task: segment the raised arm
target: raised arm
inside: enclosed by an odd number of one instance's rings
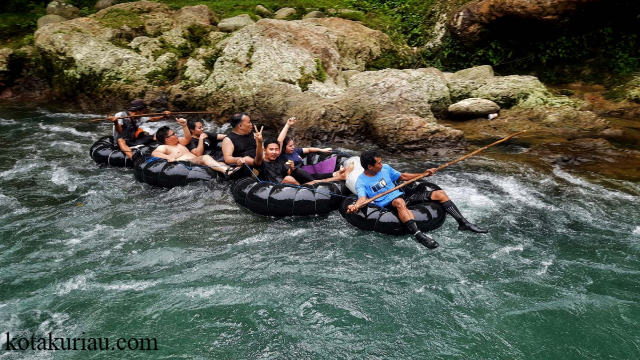
[[[187,120],[183,118],[177,118],[176,121],[182,126],[183,132],[183,137],[179,137],[179,142],[181,145],[185,145],[185,146],[189,144],[191,140],[191,134],[188,128],[187,124]]]
[[[283,148],[283,142],[287,135],[289,128],[297,121],[295,117],[290,117],[287,121],[281,132],[278,137],[277,140],[280,146],[281,152]]]
[[[260,131],[258,131],[257,126],[254,125],[255,130],[254,137],[256,141],[256,155],[253,164],[253,166],[257,166],[261,165],[263,158],[264,149],[263,148],[263,140],[262,131],[264,127],[263,128],[262,126]]]
[[[162,115],[154,117],[149,117],[148,122],[155,122],[165,118],[171,115],[171,112],[169,111],[164,111]]]
[[[317,148],[314,147],[310,148],[303,148],[303,154],[313,153],[314,152],[318,152],[329,153],[333,151],[332,148]]]

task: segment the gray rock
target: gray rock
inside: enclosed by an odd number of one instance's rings
[[[62,22],[67,21],[67,19],[61,16],[57,15],[46,15],[38,19],[37,24],[37,28],[39,29],[45,26],[46,25],[54,23],[58,23]]]
[[[618,93],[620,98],[631,101],[636,103],[640,103],[640,74],[635,74],[630,80],[623,84],[617,86],[612,89],[612,93]]]
[[[341,72],[344,78],[347,82],[355,75],[361,72],[357,70],[346,70]]]
[[[213,31],[208,34],[208,40],[209,44],[214,45],[215,45],[221,41],[228,36],[228,35],[229,34],[218,31]]]
[[[449,106],[448,111],[450,116],[456,118],[471,118],[486,117],[487,115],[499,112],[500,108],[495,102],[489,100],[477,98],[469,98],[456,103]]]
[[[246,97],[251,98],[262,85],[274,82],[284,82],[300,88],[310,84],[309,91],[315,91],[315,82],[327,82],[326,86],[317,89],[328,96],[333,96],[336,92],[325,88],[329,86],[338,87],[343,80],[340,70],[364,70],[366,63],[380,56],[393,46],[388,36],[379,31],[372,30],[360,24],[339,18],[288,21],[265,19],[235,32],[218,44],[219,54],[214,71],[203,85],[208,91],[229,92],[231,96]],[[320,75],[316,75],[317,61],[321,62],[326,77],[325,81],[319,81]]]
[[[192,25],[210,26],[218,23],[218,17],[205,5],[198,5],[194,6],[185,6],[173,14],[174,26],[186,27]]]
[[[98,10],[101,10],[106,8],[120,3],[125,0],[100,0],[95,4],[95,8]]]
[[[54,0],[48,4],[46,10],[48,15],[56,15],[61,16],[67,19],[71,19],[75,18],[79,16],[79,9],[72,5],[58,0]]]
[[[255,9],[255,12],[259,15],[263,17],[270,17],[274,14],[272,12],[262,5],[257,5]]]
[[[277,19],[284,19],[292,15],[296,14],[296,10],[293,8],[281,8],[274,14],[274,18]]]
[[[304,19],[315,18],[324,18],[325,16],[325,14],[323,12],[319,11],[311,11],[303,17]]]
[[[502,108],[510,108],[517,105],[521,106],[534,107],[548,105],[552,102],[556,101],[552,95],[538,79],[532,76],[507,76],[503,77],[488,77],[475,80],[453,80],[449,81],[449,86],[452,102],[457,102],[469,98],[481,98],[493,101]]]
[[[193,85],[197,85],[202,83],[208,78],[209,74],[204,65],[204,61],[195,59],[190,57],[184,65],[184,75],[185,79],[189,81]]]
[[[164,41],[172,46],[177,48],[186,47],[190,47],[189,43],[184,37],[186,30],[180,27],[177,27],[165,32],[164,31],[161,37]]]
[[[218,27],[220,31],[225,32],[233,32],[241,29],[247,26],[252,25],[255,23],[248,14],[243,14],[238,16],[230,18],[224,19],[218,23]]]
[[[380,108],[380,111],[388,111],[392,109],[397,113],[412,114],[422,117],[431,117],[435,114],[440,115],[445,113],[451,103],[447,83],[439,76],[416,70],[406,70],[387,69],[378,71],[367,71],[354,75],[349,81],[348,95],[354,96],[353,102],[361,102],[366,98],[371,103],[369,107]]]
[[[131,88],[136,91],[147,84],[146,74],[151,71],[160,69],[155,64],[145,57],[131,50],[120,48],[110,42],[114,29],[106,28],[99,21],[89,18],[79,18],[44,26],[37,30],[34,35],[34,43],[43,57],[55,63],[60,61],[61,57],[65,59],[71,59],[71,63],[76,65],[58,74],[62,77],[72,77],[78,79],[84,76],[101,76],[105,84],[110,80],[131,84]],[[120,92],[125,91],[121,87]]]
[[[467,69],[461,70],[453,74],[452,77],[453,80],[475,80],[483,78],[494,77],[494,72],[491,66],[487,65],[482,65],[484,66],[480,66]]]
[[[144,36],[140,36],[142,37],[137,37],[132,40],[129,44],[130,47],[139,51],[141,55],[146,57],[148,59],[153,60],[153,54],[157,51],[162,49],[162,43],[157,39]]]
[[[363,17],[364,13],[361,11],[354,10],[350,9],[340,9],[338,12],[338,14],[343,15],[362,15]]]

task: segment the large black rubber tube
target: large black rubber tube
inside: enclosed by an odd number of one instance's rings
[[[234,183],[232,187],[232,193],[236,202],[251,211],[261,215],[280,217],[291,216],[303,216],[329,213],[339,207],[342,199],[341,195],[349,193],[344,181],[332,182],[322,182],[314,184],[312,188],[297,187],[283,184],[261,183],[255,178],[242,178]]]
[[[154,158],[148,155],[144,156],[140,156],[134,163],[134,173],[137,180],[151,185],[168,188],[187,185],[193,182],[204,181],[211,181],[217,178],[219,173],[208,167],[195,165],[187,161],[183,161],[169,162],[163,159]]]
[[[263,182],[259,181],[253,177],[245,177],[235,182],[231,188],[235,201],[240,205],[255,213],[262,215],[279,217],[292,216],[303,216],[329,213],[339,207],[344,195],[349,194],[344,181],[332,182],[322,182],[314,184],[312,188],[308,188]],[[350,155],[345,153],[323,154],[313,153],[307,160],[307,164],[316,164],[332,156],[338,157],[334,171],[336,171],[340,166]]]
[[[132,148],[133,152],[133,160],[129,159],[120,149],[112,136],[104,136],[94,143],[90,149],[90,156],[97,164],[103,164],[115,167],[134,167],[134,161],[137,157],[147,155],[153,151],[157,145],[145,146],[138,148]]]
[[[390,235],[402,235],[407,234],[407,230],[398,217],[396,212],[392,210],[371,205],[371,204],[361,209],[357,213],[347,214],[346,211],[348,206],[355,203],[357,199],[355,195],[343,200],[340,206],[340,213],[350,224],[366,231],[374,231]],[[438,228],[443,224],[446,217],[446,212],[440,203],[436,201],[429,201],[424,203],[408,206],[408,209],[414,214],[417,226],[421,231],[426,232],[434,230]],[[407,196],[417,192],[422,192],[432,190],[442,190],[437,185],[426,182],[419,182],[410,184],[404,188]]]

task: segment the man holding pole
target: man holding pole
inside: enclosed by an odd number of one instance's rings
[[[172,113],[166,110],[162,116],[150,117],[140,116],[147,112],[147,105],[142,99],[136,99],[131,102],[127,111],[120,112],[107,118],[114,124],[114,128],[113,133],[114,139],[123,153],[133,160],[133,152],[130,147],[140,145],[147,145],[154,141],[154,136],[144,132],[140,126],[147,122],[159,121]]]
[[[480,228],[466,220],[455,205],[443,190],[436,190],[413,194],[405,199],[403,191],[395,190],[374,200],[375,204],[381,207],[391,207],[397,211],[398,217],[415,237],[419,243],[428,248],[432,249],[440,246],[435,240],[418,229],[413,213],[406,206],[431,200],[440,202],[446,211],[458,221],[460,230],[466,230],[478,233],[488,233],[486,229]],[[347,213],[355,212],[366,203],[368,199],[393,189],[397,180],[408,181],[419,176],[432,176],[436,168],[428,169],[423,174],[411,173],[400,173],[388,165],[382,163],[380,155],[375,151],[364,151],[360,157],[361,166],[366,170],[358,178],[355,185],[358,197],[357,202],[348,207]]]

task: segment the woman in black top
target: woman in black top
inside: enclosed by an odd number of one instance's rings
[[[200,156],[204,154],[213,156],[216,151],[218,151],[218,141],[222,141],[226,136],[223,134],[218,134],[204,131],[203,123],[198,120],[188,120],[187,126],[191,134],[191,142],[185,146],[196,156]],[[216,160],[218,160],[216,156]]]

